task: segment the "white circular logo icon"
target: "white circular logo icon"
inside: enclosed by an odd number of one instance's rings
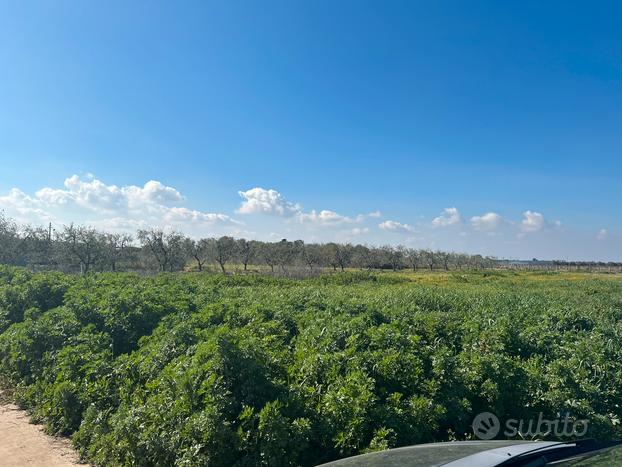
[[[474,419],[472,425],[473,431],[476,437],[482,440],[490,440],[496,437],[500,430],[500,422],[498,418],[495,414],[488,412],[484,412],[477,415]]]

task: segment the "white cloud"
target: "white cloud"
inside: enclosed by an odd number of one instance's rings
[[[166,186],[159,182],[151,180],[141,188],[134,186],[120,189],[126,194],[130,207],[140,207],[146,205],[155,204],[165,206],[170,206],[184,201],[184,197],[174,188]]]
[[[523,214],[523,219],[520,226],[523,232],[535,232],[539,231],[543,229],[547,226],[547,222],[542,214],[534,211],[527,210]]]
[[[39,224],[50,221],[60,224],[74,222],[92,225],[105,230],[128,231],[147,226],[156,226],[188,230],[188,234],[199,233],[204,228],[233,226],[241,224],[225,214],[209,213],[188,209],[177,204],[184,202],[184,198],[179,191],[158,181],[149,181],[142,186],[129,185],[121,187],[107,184],[89,175],[87,180],[83,180],[76,174],[65,180],[63,189],[44,187],[36,192],[34,196],[30,196],[15,188],[9,191],[8,195],[0,197],[0,208],[4,209],[10,217],[15,217],[19,222]]]
[[[474,216],[470,218],[471,224],[475,230],[488,232],[493,231],[499,228],[502,222],[502,217],[498,214],[493,212],[489,212],[480,216]]]
[[[299,216],[300,221],[304,223],[312,223],[322,225],[337,225],[347,223],[352,223],[361,221],[363,217],[359,216],[355,219],[341,215],[333,211],[327,210],[323,210],[319,212],[313,210],[309,213],[300,213]]]
[[[445,208],[440,216],[433,219],[432,224],[435,227],[445,227],[459,224],[463,221],[460,213],[457,208],[453,207],[449,208]]]
[[[156,226],[148,220],[143,218],[131,218],[118,216],[116,217],[107,217],[99,219],[92,219],[88,221],[88,225],[104,231],[115,232],[122,232],[133,233],[137,230]],[[62,224],[68,224],[73,221],[69,219],[64,219],[59,222]],[[169,229],[175,230],[171,225]]]
[[[108,185],[92,177],[89,181],[85,181],[74,175],[64,180],[65,189],[41,188],[35,195],[38,200],[50,206],[67,206],[72,204],[96,211],[104,210],[113,212],[122,209],[130,209],[147,208],[155,206],[172,206],[177,203],[183,202],[184,198],[176,189],[164,185],[160,182],[151,180],[142,187],[134,186],[117,187],[116,185]]]
[[[16,188],[0,198],[0,209],[5,210],[7,215],[23,223],[43,224],[50,221],[59,226],[72,222],[89,225],[108,231],[134,231],[141,228],[156,227],[181,230],[192,236],[202,236],[222,234],[238,235],[248,230],[242,230],[243,223],[227,214],[206,212],[183,207],[185,198],[176,188],[165,185],[158,181],[149,181],[142,186],[124,186],[110,185],[92,176],[81,177],[74,175],[64,181],[63,188],[43,187],[33,195],[29,195]],[[329,229],[333,232],[321,234],[324,240],[329,239],[328,235],[347,236],[365,235],[370,229],[362,223],[381,214],[376,212],[349,217],[327,209],[304,212],[299,204],[288,202],[278,191],[258,188],[240,192],[243,201],[237,212],[245,214],[254,213],[272,214],[272,220],[256,220],[260,230],[279,228],[286,237],[306,237],[316,229]],[[355,229],[353,224],[362,224]],[[267,235],[259,231],[258,236]],[[301,224],[309,228],[300,228]]]
[[[257,187],[246,191],[238,191],[239,195],[244,199],[236,212],[243,214],[253,214],[258,213],[287,218],[294,218],[302,224],[317,227],[337,227],[345,224],[362,223],[368,218],[377,217],[382,214],[378,211],[374,211],[367,214],[360,214],[355,217],[350,217],[343,215],[331,210],[324,209],[319,211],[314,209],[308,212],[303,211],[302,206],[298,203],[294,203],[286,200],[282,194],[276,190],[272,189],[266,189]]]
[[[401,233],[414,233],[414,228],[410,225],[391,220],[386,220],[378,225],[379,228],[383,230],[388,232]]]
[[[214,225],[218,224],[223,225],[241,225],[241,223],[224,214],[210,213],[206,213],[196,210],[192,210],[182,207],[173,207],[168,210],[163,217],[166,222],[171,224],[178,223],[184,223],[201,224]]]
[[[596,238],[599,240],[603,240],[607,239],[609,234],[608,230],[603,228],[604,229],[600,229],[598,233]]]
[[[258,213],[282,216],[293,216],[301,211],[300,205],[286,201],[278,191],[271,189],[266,189],[258,187],[245,191],[238,191],[243,200],[237,212],[241,214],[251,214]]]
[[[37,199],[29,196],[17,188],[12,188],[6,196],[0,196],[0,209],[4,210],[9,216],[13,217],[18,221],[22,223],[27,223],[32,221],[32,219],[38,219],[42,222],[48,222],[53,220],[53,216],[46,212],[41,207],[41,202]]]

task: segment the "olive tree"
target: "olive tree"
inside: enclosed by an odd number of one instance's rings
[[[109,233],[103,235],[103,258],[105,262],[113,272],[117,270],[119,262],[128,259],[128,253],[133,239],[131,235],[119,233]]]
[[[236,253],[239,260],[243,265],[244,271],[247,271],[247,268],[251,261],[255,258],[257,249],[257,241],[249,241],[245,239],[240,239],[236,241]]]
[[[57,265],[58,259],[58,243],[52,236],[53,232],[51,226],[47,228],[41,227],[34,227],[28,225],[23,228],[22,238],[20,248],[28,266],[34,269],[38,267],[51,268]]]
[[[262,242],[259,251],[259,255],[265,264],[269,266],[272,272],[274,272],[274,267],[278,264],[279,254],[278,249],[276,243]]]
[[[71,224],[64,227],[58,238],[63,253],[63,257],[72,265],[77,263],[81,273],[87,273],[104,257],[105,249],[105,244],[104,235],[93,228],[82,226],[76,226]]]
[[[19,249],[20,241],[19,233],[17,224],[12,220],[5,217],[3,213],[0,210],[0,263],[9,264],[18,264],[20,261]]]
[[[304,263],[312,270],[317,266],[320,266],[322,263],[322,249],[321,245],[313,244],[304,244],[304,242],[301,246],[301,256]]]
[[[225,265],[226,263],[233,259],[236,251],[236,242],[231,236],[224,236],[217,239],[209,239],[210,253],[211,259],[219,265],[223,274],[226,274]]]
[[[159,271],[171,271],[183,269],[186,263],[188,251],[187,247],[186,238],[181,234],[177,232],[166,233],[160,229],[145,229],[138,231],[138,239],[144,251],[157,263]]]
[[[391,268],[394,271],[400,270],[403,264],[403,260],[402,249],[398,247],[398,248],[388,245],[386,245],[380,248],[383,253],[384,260]]]
[[[293,264],[298,252],[302,247],[301,243],[296,242],[292,242],[285,239],[280,240],[282,241],[276,243],[274,248],[275,252],[276,262],[281,268],[284,273],[286,270],[286,266]]]
[[[422,252],[414,248],[409,248],[404,251],[404,257],[409,266],[415,271],[416,271],[418,267],[421,263],[423,255]]]
[[[430,271],[432,271],[433,270],[436,263],[436,257],[435,253],[431,250],[424,250],[421,252],[424,263],[429,267]]]
[[[187,246],[189,255],[196,261],[198,270],[203,272],[204,264],[210,260],[210,240],[204,238],[197,240],[187,239]]]

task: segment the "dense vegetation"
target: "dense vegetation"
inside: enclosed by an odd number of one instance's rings
[[[53,432],[71,435],[82,455],[99,465],[310,465],[366,451],[437,440],[468,438],[472,416],[487,409],[503,417],[533,418],[539,411],[550,417],[566,412],[589,420],[591,436],[622,437],[622,280],[616,276],[497,272],[402,274],[345,273],[300,280],[249,275],[167,274],[146,278],[124,273],[102,273],[79,276],[50,272],[36,274],[20,268],[0,267],[0,371],[4,384],[14,390],[14,396]]]

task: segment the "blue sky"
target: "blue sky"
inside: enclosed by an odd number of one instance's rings
[[[185,230],[195,235],[229,233],[260,238],[300,237],[305,239],[404,244],[492,254],[503,257],[534,257],[622,260],[621,172],[622,164],[622,5],[618,2],[371,2],[361,1],[87,2],[48,1],[44,2],[0,2],[0,207],[13,217],[33,223],[79,221],[117,230],[151,222]],[[134,195],[153,204],[139,209]],[[441,215],[446,208],[456,208],[457,216]],[[299,208],[280,210],[289,203]]]

